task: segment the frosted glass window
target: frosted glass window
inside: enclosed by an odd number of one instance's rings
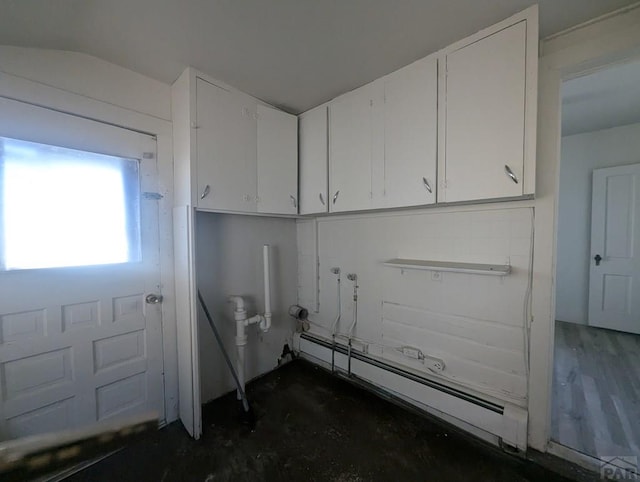
[[[138,160],[110,156],[14,139],[0,137],[0,270],[13,270],[112,264],[139,261],[141,257],[140,226],[140,189]]]

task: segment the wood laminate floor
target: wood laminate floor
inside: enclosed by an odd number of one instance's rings
[[[640,456],[640,335],[631,334],[557,321],[555,333],[555,355],[553,385],[552,424],[552,439],[561,444],[595,457],[630,455]]]

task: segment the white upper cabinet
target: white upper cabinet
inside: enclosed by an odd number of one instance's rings
[[[203,209],[248,212],[256,212],[257,173],[256,168],[257,136],[257,101],[248,96],[226,90],[201,79],[196,78],[196,123],[194,131],[196,138],[196,153],[197,207]]]
[[[313,214],[326,213],[328,209],[328,157],[327,106],[323,105],[299,115],[299,214]]]
[[[377,204],[381,207],[401,207],[436,203],[437,127],[437,56],[429,56],[389,75],[384,78],[384,189],[382,202]]]
[[[298,121],[296,116],[262,105],[257,105],[257,207],[259,213],[284,214],[298,214]]]
[[[335,99],[329,106],[329,173],[330,195],[329,204],[330,212],[338,212],[368,209],[372,207],[373,188],[372,183],[372,167],[382,153],[374,148],[374,138],[380,138],[374,113],[379,110],[383,95],[382,82],[374,82]]]
[[[533,8],[445,50],[443,60],[440,116],[441,142],[439,171],[440,183],[438,194],[438,202],[450,202],[521,196],[534,191],[537,72],[537,9]]]

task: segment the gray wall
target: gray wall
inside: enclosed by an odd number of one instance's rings
[[[246,375],[247,381],[271,370],[277,366],[277,360],[285,343],[290,344],[294,323],[287,313],[288,307],[296,302],[297,257],[295,220],[263,217],[207,213],[198,213],[196,222],[197,282],[218,327],[223,334],[225,346],[235,362],[235,323],[233,319],[233,306],[226,301],[231,294],[247,297],[249,315],[264,311],[262,245],[271,244],[272,310],[273,314],[272,327],[268,333],[262,334],[255,325],[248,328],[248,344],[246,350]],[[199,311],[199,340],[201,391],[201,401],[206,402],[234,389],[235,385],[204,315]]]
[[[558,200],[558,234],[556,288],[556,320],[586,324],[588,317],[589,276],[590,258],[592,173],[593,169],[640,163],[640,123],[570,136],[563,137],[560,169],[560,190]]]

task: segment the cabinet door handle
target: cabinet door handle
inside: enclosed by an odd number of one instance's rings
[[[510,177],[512,181],[516,184],[518,184],[518,179],[517,177],[508,165],[505,165],[504,168],[506,175]]]
[[[296,198],[292,195],[290,195],[290,198],[292,202],[294,208],[297,208],[297,202]]]
[[[326,205],[324,200],[323,195],[322,193],[319,193],[319,197],[320,201],[324,207]]]
[[[206,185],[200,197],[201,200],[205,198],[210,192],[210,185]]]
[[[337,190],[333,197],[333,204],[335,204],[338,198],[340,192],[341,191]]]
[[[432,189],[428,181],[424,176],[423,179],[423,183],[426,189],[429,193],[432,193]]]

